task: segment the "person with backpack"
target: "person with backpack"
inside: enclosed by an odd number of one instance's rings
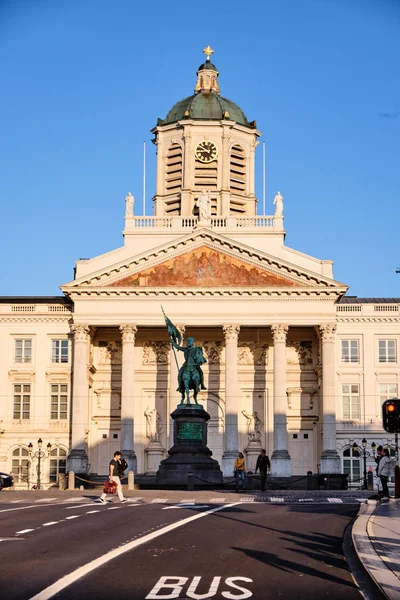
[[[261,490],[265,492],[266,486],[266,480],[267,474],[271,467],[269,458],[266,454],[266,450],[262,449],[259,456],[258,455],[255,471],[256,474],[259,469],[261,478]]]
[[[121,456],[120,451],[116,451],[113,458],[109,464],[109,481],[117,484],[116,492],[117,492],[120,502],[123,503],[127,502],[127,500],[123,495],[121,481],[125,471],[128,467],[127,463]],[[103,492],[98,501],[103,504],[106,504],[106,498],[107,494]]]
[[[389,500],[388,479],[391,474],[392,470],[392,465],[390,457],[389,448],[384,448],[382,453],[382,457],[379,462],[378,467],[378,474],[380,478],[382,485],[382,489],[383,495],[382,500]]]

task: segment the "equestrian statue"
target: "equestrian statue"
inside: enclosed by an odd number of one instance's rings
[[[178,386],[177,391],[181,392],[181,404],[184,404],[186,399],[186,404],[191,406],[190,394],[190,390],[193,390],[193,400],[195,405],[198,405],[197,396],[200,390],[205,390],[204,380],[204,376],[201,365],[207,362],[203,355],[203,351],[201,347],[194,345],[196,340],[192,337],[187,338],[186,346],[181,346],[182,337],[179,331],[168,318],[163,311],[171,345],[174,350],[174,354],[177,366],[178,366],[175,350],[182,351],[184,354],[185,361],[178,371]]]

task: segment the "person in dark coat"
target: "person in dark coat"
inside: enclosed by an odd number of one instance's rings
[[[379,483],[378,485],[378,494],[381,498],[383,496],[383,492],[382,487],[380,484],[380,479],[378,473],[379,465],[380,461],[383,457],[383,447],[384,446],[380,445],[377,448],[377,456],[375,457],[376,467],[376,475],[378,478]]]
[[[266,450],[262,449],[259,456],[258,455],[255,472],[256,474],[259,469],[261,478],[261,490],[265,492],[266,480],[267,474],[271,467],[269,458],[266,454]]]

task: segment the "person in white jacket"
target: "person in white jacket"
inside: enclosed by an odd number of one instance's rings
[[[378,475],[380,478],[382,486],[383,496],[382,500],[389,500],[388,479],[391,473],[392,467],[389,451],[387,448],[383,448],[382,457],[379,462],[378,469]]]

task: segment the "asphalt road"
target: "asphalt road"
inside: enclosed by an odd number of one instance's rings
[[[174,506],[155,503],[128,503],[121,505],[116,501],[103,506],[87,501],[80,503],[0,504],[0,581],[7,600],[83,599],[149,600],[182,598],[207,599],[301,599],[360,600],[361,596],[353,580],[342,552],[342,542],[345,528],[358,511],[358,505],[275,505],[259,503],[244,503]]]

